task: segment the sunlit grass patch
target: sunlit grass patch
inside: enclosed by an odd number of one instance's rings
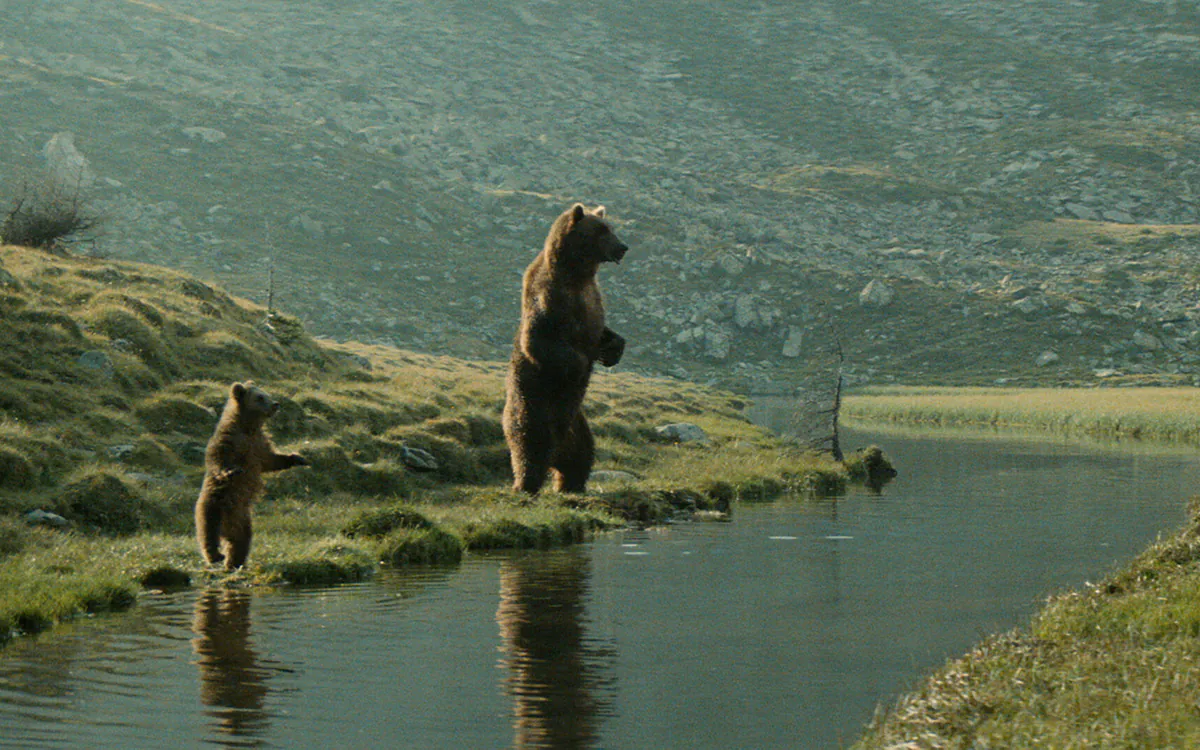
[[[385,507],[360,510],[344,524],[341,530],[344,535],[351,538],[366,537],[384,537],[398,529],[427,529],[433,526],[432,522],[416,509],[400,505],[394,505]]]
[[[1022,429],[1115,438],[1133,438],[1200,444],[1200,388],[1100,388],[1092,389],[934,388],[904,387],[900,388],[875,388],[851,395],[844,403],[844,416],[851,420],[888,422],[940,426],[977,426]]]
[[[368,550],[344,539],[328,538],[315,541],[277,537],[271,540],[255,562],[249,567],[248,574],[252,582],[260,584],[285,583],[299,585],[328,584],[358,581],[371,577],[376,569],[376,561]]]
[[[439,527],[430,526],[422,528],[397,528],[377,543],[376,556],[382,563],[393,566],[416,565],[443,565],[459,563],[464,551],[464,541],[458,536]]]
[[[573,507],[574,497],[547,492],[529,504],[509,490],[494,490],[476,494],[473,501],[441,506],[430,506],[428,516],[460,536],[469,550],[548,548],[581,542],[592,532],[618,525],[618,521],[601,507]],[[499,502],[482,500],[486,496],[501,498]]]
[[[846,472],[829,458],[781,445],[771,450],[762,450],[756,446],[734,442],[714,447],[682,446],[663,448],[653,467],[646,470],[647,481],[654,486],[692,489],[706,495],[727,500],[767,500],[785,492],[814,492],[820,494],[832,494],[845,488]]]

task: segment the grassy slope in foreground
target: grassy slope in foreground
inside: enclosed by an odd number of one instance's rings
[[[1200,522],[1193,507],[1189,524],[1175,535],[1152,546],[1124,570],[1097,585],[1053,598],[1035,617],[1030,627],[990,638],[964,657],[950,662],[874,721],[857,748],[1190,747],[1200,745],[1200,609]],[[1180,388],[1057,390],[903,388],[874,390],[847,400],[847,414],[859,419],[954,426],[989,425],[1108,437],[1138,437],[1196,443],[1200,408],[1200,390]]]
[[[843,413],[848,419],[872,422],[887,422],[945,427],[996,427],[1105,438],[1134,438],[1200,445],[1200,388],[1090,388],[1086,389],[1008,388],[878,387],[859,391],[845,400]]]
[[[0,644],[17,632],[37,632],[75,614],[125,607],[143,587],[213,581],[309,583],[356,579],[373,574],[379,564],[454,562],[467,550],[547,546],[578,541],[592,530],[632,519],[654,523],[679,510],[727,508],[731,501],[814,487],[834,492],[847,481],[847,469],[778,441],[745,419],[738,397],[689,384],[603,371],[596,376],[587,405],[597,444],[597,468],[630,471],[639,480],[582,497],[546,493],[532,504],[506,490],[511,480],[500,423],[504,365],[313,340],[295,320],[238,300],[189,276],[158,267],[55,255],[0,245]],[[249,566],[229,579],[202,567],[192,534],[192,509],[203,473],[203,451],[232,381],[253,378],[280,400],[281,409],[268,426],[281,449],[305,454],[312,466],[269,477],[265,496],[256,507],[254,545]],[[697,422],[713,438],[710,446],[674,445],[659,441],[654,426],[675,421]],[[29,527],[22,518],[34,509],[57,512],[71,523],[66,530]],[[421,449],[436,457],[438,470],[416,474],[405,467],[404,450]]]

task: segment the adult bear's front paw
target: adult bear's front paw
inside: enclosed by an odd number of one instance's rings
[[[623,337],[613,332],[609,329],[605,329],[600,342],[599,360],[601,364],[607,367],[612,367],[619,363],[625,347],[625,341]]]

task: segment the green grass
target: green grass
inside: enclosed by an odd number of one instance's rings
[[[1060,389],[891,387],[868,389],[846,398],[843,415],[850,421],[883,422],[944,427],[983,427],[1025,430],[1116,439],[1129,438],[1200,445],[1200,388],[1118,388]]]
[[[501,427],[505,365],[313,339],[299,322],[167,269],[0,246],[0,266],[13,278],[0,292],[0,581],[0,641],[85,613],[128,607],[141,588],[337,583],[376,575],[381,565],[452,564],[473,551],[550,547],[578,542],[597,531],[628,523],[656,523],[702,511],[728,513],[732,504],[793,491],[838,492],[847,480],[846,468],[787,446],[743,416],[744,400],[732,394],[677,381],[603,372],[595,377],[585,405],[597,437],[597,469],[623,469],[643,478],[627,486],[578,497],[547,492],[534,501],[510,492],[511,475]],[[302,453],[311,465],[270,476],[254,512],[255,536],[248,566],[232,574],[203,567],[193,536],[192,510],[203,474],[203,453],[231,382],[254,378],[281,402],[268,427],[281,451]],[[697,422],[712,438],[708,446],[677,446],[658,441],[654,426],[675,421]],[[32,509],[51,510],[68,519],[66,530],[29,529],[19,517]],[[428,451],[439,463],[436,472],[416,472],[405,467],[406,450]]]

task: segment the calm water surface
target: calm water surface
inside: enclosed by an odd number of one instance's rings
[[[0,650],[0,747],[565,748],[834,748],[854,740],[878,703],[888,703],[921,675],[989,633],[1022,624],[1046,594],[1102,575],[1183,520],[1183,502],[1199,487],[1200,467],[1193,454],[1104,450],[1045,442],[858,435],[850,444],[880,443],[903,472],[880,496],[858,494],[828,502],[785,501],[736,509],[732,524],[679,524],[662,530],[621,532],[566,551],[471,558],[456,568],[387,575],[373,583],[281,593],[195,592],[146,598],[129,614],[86,621]]]

